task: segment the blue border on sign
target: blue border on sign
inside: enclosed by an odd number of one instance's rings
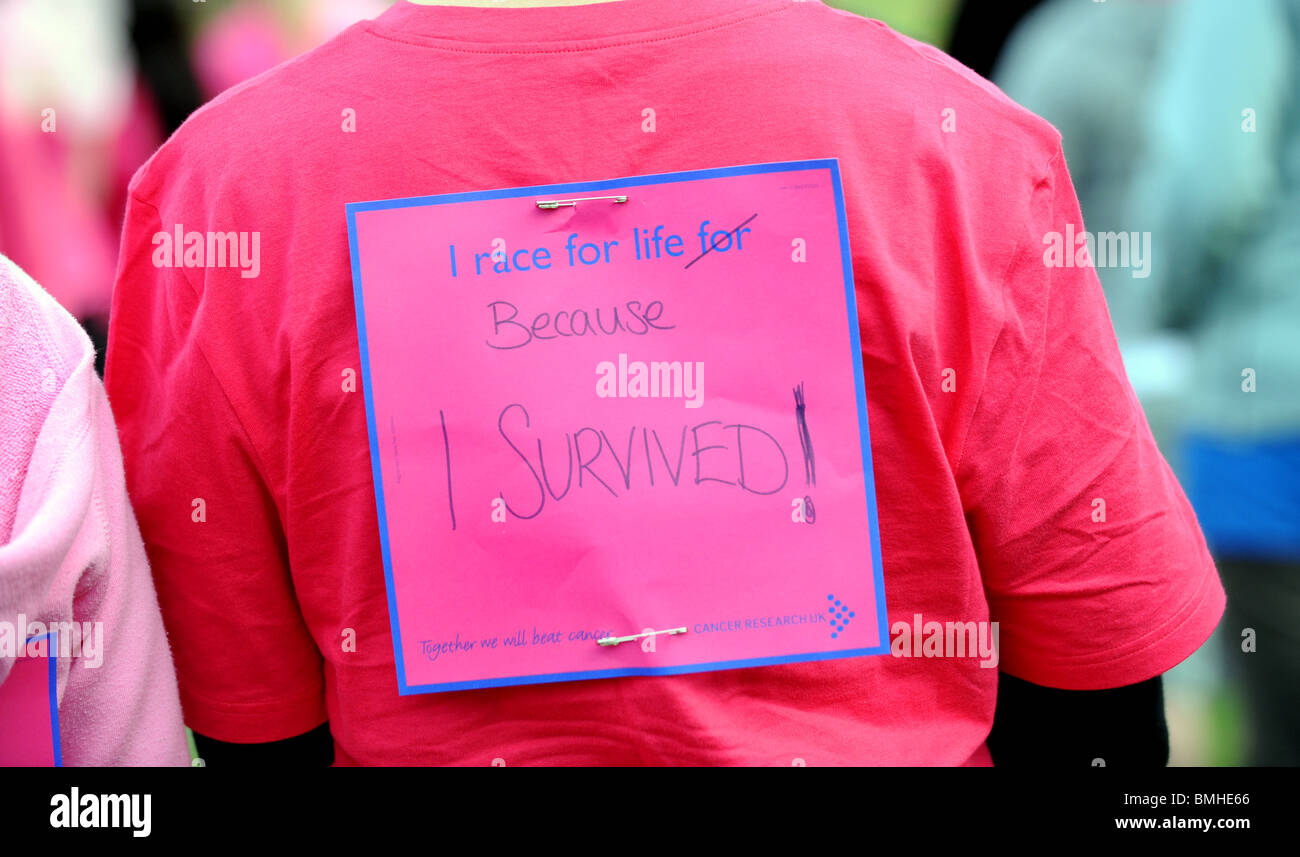
[[[854,279],[842,185],[837,158],[828,158],[683,171],[623,178],[454,193],[350,203],[346,207],[350,257],[372,469],[399,693],[404,695],[630,676],[665,676],[790,663],[799,663],[883,654],[890,650],[877,510]],[[356,223],[359,212],[533,196],[565,194],[757,174],[803,171],[816,169],[829,170],[836,208],[850,340],[849,345],[854,374],[878,626],[878,645],[874,647],[658,667],[626,667],[437,683],[411,686],[407,683],[391,557],[373,398]]]
[[[57,653],[58,649],[57,632],[47,632],[50,647],[49,652],[48,682],[49,686],[49,701],[53,755],[55,767],[63,767],[60,732],[57,693],[58,681],[58,662]]]

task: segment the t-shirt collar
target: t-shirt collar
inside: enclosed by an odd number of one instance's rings
[[[625,42],[662,38],[727,24],[786,6],[792,0],[623,0],[575,6],[529,7],[478,7],[422,5],[400,0],[370,23],[374,32],[390,38],[452,48],[515,51],[595,48]]]

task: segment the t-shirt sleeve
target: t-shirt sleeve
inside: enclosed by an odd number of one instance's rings
[[[325,720],[321,655],[301,615],[292,582],[275,483],[266,479],[264,429],[242,416],[228,394],[230,373],[256,371],[256,350],[215,353],[210,326],[239,324],[223,315],[210,290],[243,286],[220,279],[228,272],[168,266],[153,238],[188,218],[164,217],[151,201],[130,197],[113,300],[105,381],[119,429],[129,492],[145,542],[175,660],[185,722],[197,732],[224,741],[246,743],[279,740],[307,732]]]
[[[993,621],[998,621],[1000,668],[1015,676],[1044,686],[1082,690],[1124,686],[1158,675],[1187,658],[1208,638],[1222,614],[1226,599],[1191,506],[1157,447],[1141,407],[1127,378],[1096,272],[1072,238],[1085,229],[1060,146],[1032,189],[1027,223],[1014,225],[1019,238],[1005,278],[1002,326],[989,357],[987,373],[957,465],[957,477]]]

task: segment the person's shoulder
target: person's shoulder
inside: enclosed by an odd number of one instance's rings
[[[80,425],[70,425],[66,416],[55,425],[64,431],[49,434],[50,417],[62,401],[61,415],[84,413],[89,386],[72,383],[78,374],[93,373],[93,345],[76,320],[15,263],[0,254],[0,549],[11,536],[10,527],[23,525],[16,517],[20,496],[29,504],[50,496],[49,481],[50,468],[62,468],[66,450],[57,450],[56,460],[44,455],[39,466],[33,464],[43,436],[56,438],[45,443],[66,441],[69,449],[78,441]],[[6,574],[6,563],[0,555],[0,578]],[[64,512],[72,512],[68,498],[63,497]]]
[[[811,1],[793,3],[792,23],[805,30],[801,41],[823,69],[868,89],[873,107],[914,115],[920,110],[930,111],[931,130],[942,136],[946,146],[966,146],[992,158],[1022,157],[1045,168],[1059,150],[1060,134],[1049,122],[1014,101],[995,85],[938,48],[894,30],[885,23]],[[913,129],[923,132],[924,124]]]
[[[6,367],[7,389],[22,388],[26,385],[51,393],[61,387],[76,366],[93,355],[93,349],[88,336],[75,318],[21,268],[6,256],[0,254],[0,332],[0,364]]]

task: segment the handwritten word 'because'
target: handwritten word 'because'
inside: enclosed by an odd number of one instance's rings
[[[498,300],[487,304],[492,316],[492,333],[485,343],[490,347],[501,350],[510,350],[524,347],[535,341],[601,335],[612,336],[621,332],[643,337],[652,330],[669,330],[676,326],[661,321],[664,311],[664,304],[656,299],[643,306],[640,301],[628,301],[621,307],[587,309],[583,308],[538,312],[529,320],[517,321],[520,309],[510,301]]]

